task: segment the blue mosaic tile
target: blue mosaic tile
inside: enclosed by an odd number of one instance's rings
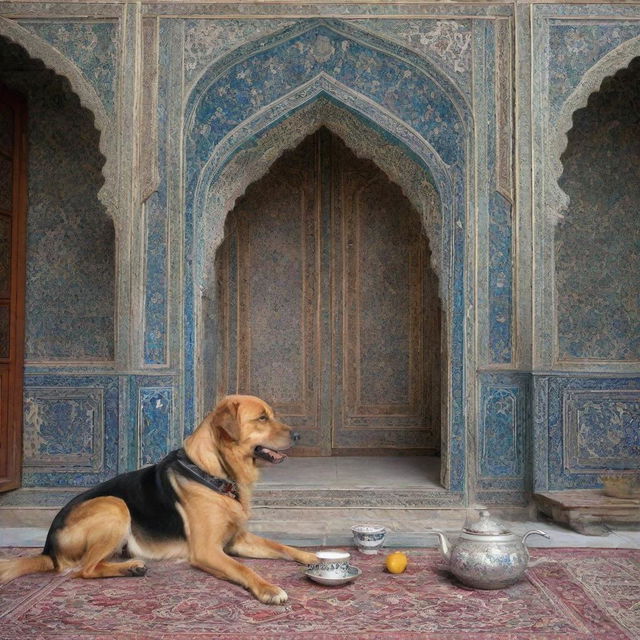
[[[489,279],[488,283],[489,297],[489,339],[490,359],[491,363],[509,363],[512,359],[512,330],[513,312],[512,294],[513,290],[512,223],[511,213],[512,205],[503,196],[494,192],[491,198],[491,207],[489,227]]]
[[[640,35],[640,26],[637,21],[604,21],[600,24],[592,21],[558,20],[551,21],[549,29],[549,98],[552,109],[557,113],[565,100],[579,83],[584,74],[602,57],[627,40]]]
[[[119,34],[117,22],[102,20],[98,22],[80,21],[58,21],[54,20],[36,21],[20,20],[20,25],[31,31],[50,44],[75,63],[95,89],[109,113],[115,114],[115,97],[117,85],[117,50]]]
[[[530,395],[531,391],[530,374],[506,373],[481,373],[480,378],[478,439],[478,486],[484,490],[495,489],[510,490],[525,489],[528,476],[528,440],[531,429]]]
[[[25,460],[23,483],[24,487],[49,486],[89,486],[108,479],[117,473],[117,466],[119,399],[119,382],[117,377],[101,376],[68,376],[45,375],[25,377],[24,386],[25,413],[24,418],[24,440]]]
[[[129,377],[128,383],[130,403],[127,425],[126,470],[133,470],[160,460],[170,451],[181,445],[182,441],[181,427],[177,424],[176,397],[176,381],[173,376],[161,375],[140,375]]]
[[[146,215],[146,254],[145,287],[144,292],[145,302],[144,358],[146,364],[161,365],[167,362],[167,232],[166,190],[164,186],[148,199],[145,207]]]
[[[535,470],[536,490],[552,490],[600,487],[599,475],[613,469],[640,469],[640,443],[638,427],[640,423],[640,377],[579,377],[549,376],[535,380],[538,388],[535,406],[536,414],[547,412],[541,416],[536,415],[534,450],[540,447],[548,452],[546,461],[537,461],[537,465],[542,467],[542,472]]]
[[[173,403],[173,389],[165,387],[140,387],[138,397],[139,415],[138,419],[139,425],[139,466],[156,463],[168,453],[170,447],[169,443],[172,423]]]

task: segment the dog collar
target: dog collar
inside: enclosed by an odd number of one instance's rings
[[[212,475],[202,469],[189,459],[183,447],[173,452],[178,471],[184,475],[206,486],[219,494],[239,500],[239,492],[236,483],[230,480]]]

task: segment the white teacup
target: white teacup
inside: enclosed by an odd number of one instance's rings
[[[315,553],[319,561],[308,568],[324,578],[340,578],[348,574],[350,564],[349,561],[351,556],[349,552],[338,550],[322,550]]]
[[[383,546],[386,535],[386,527],[379,525],[357,525],[352,527],[352,531],[355,545],[360,552],[366,554],[377,554],[379,549]]]

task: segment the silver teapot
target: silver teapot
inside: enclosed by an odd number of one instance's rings
[[[441,531],[433,531],[439,538],[441,552],[449,564],[449,570],[464,584],[477,589],[501,589],[518,581],[521,577],[529,564],[529,554],[525,543],[528,536],[535,534],[550,538],[545,532],[538,530],[529,531],[521,538],[507,530],[503,525],[491,518],[488,511],[480,511],[480,517],[478,521],[471,524],[466,523],[458,540],[452,545]]]

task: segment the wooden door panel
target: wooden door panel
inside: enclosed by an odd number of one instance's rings
[[[10,378],[10,370],[8,365],[4,364],[0,364],[0,440],[3,444],[0,448],[0,469],[3,472],[0,478],[0,482],[8,483],[10,479],[8,471],[11,464],[10,456],[12,451],[10,446],[4,446],[4,443],[10,444],[13,435],[9,427],[9,406],[11,402],[9,382]]]
[[[219,394],[242,392],[264,396],[286,421],[303,431],[303,445],[297,453],[316,455],[403,451],[426,452],[439,448],[439,308],[436,278],[430,270],[428,245],[418,215],[399,189],[371,162],[357,158],[339,139],[323,129],[280,158],[265,177],[253,184],[228,217],[224,243],[218,253],[221,360],[219,367]]]
[[[21,97],[0,85],[0,491],[16,488],[20,484],[24,320],[26,189],[26,106]]]
[[[337,139],[334,144],[334,216],[339,225],[335,234],[341,245],[342,267],[340,275],[341,338],[337,346],[343,371],[342,390],[335,405],[333,443],[334,449],[369,450],[384,448],[399,449],[429,449],[434,447],[430,421],[424,404],[428,394],[424,355],[423,286],[425,269],[426,243],[419,218],[397,185],[393,184],[373,163],[358,158]]]
[[[250,187],[229,217],[227,235],[227,268],[222,268],[228,292],[226,305],[232,326],[227,322],[225,342],[227,346],[227,381],[223,384],[227,392],[234,389],[238,392],[255,394],[267,400],[283,419],[303,433],[300,449],[308,453],[318,453],[322,445],[318,417],[318,323],[316,310],[319,274],[316,262],[318,226],[316,148],[315,140],[310,140],[294,152],[288,153],[275,163],[268,175]]]
[[[12,255],[11,246],[12,231],[11,218],[8,214],[0,213],[0,299],[9,299],[11,295],[11,259]]]

